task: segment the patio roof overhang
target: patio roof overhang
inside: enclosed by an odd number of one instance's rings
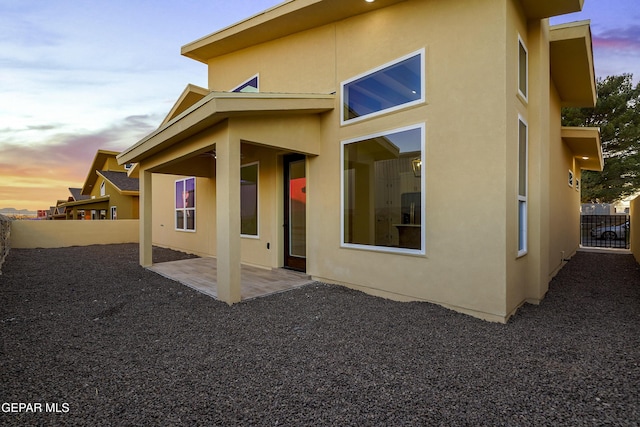
[[[106,195],[107,196],[95,197],[95,198],[76,201],[70,202],[65,203],[59,206],[64,206],[65,208],[88,209],[101,209],[105,208],[109,206],[110,196]]]
[[[550,27],[550,52],[551,76],[560,96],[562,107],[594,107],[596,102],[596,88],[591,33],[589,20]]]
[[[599,128],[587,127],[563,127],[561,131],[561,136],[563,141],[573,153],[577,165],[580,169],[596,171],[603,171],[604,163]]]
[[[329,111],[335,108],[335,95],[329,94],[294,94],[213,92],[134,145],[125,150],[117,156],[118,164],[131,163],[137,163],[158,153],[174,144],[228,119],[235,117],[249,117],[254,116],[318,114]]]

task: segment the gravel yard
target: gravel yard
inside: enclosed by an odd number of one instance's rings
[[[317,283],[289,291],[229,306],[138,266],[138,245],[111,245],[54,249],[11,250],[0,275],[0,425],[139,426],[203,425],[316,426],[473,426],[640,425],[640,268],[631,255],[578,253],[551,283],[548,295],[540,306],[526,305],[505,325],[485,322],[431,304],[393,302],[337,286]],[[177,252],[155,249],[154,259],[166,261],[185,256]]]

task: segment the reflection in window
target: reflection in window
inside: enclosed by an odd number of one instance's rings
[[[419,52],[382,67],[361,77],[357,77],[342,84],[343,107],[342,120],[346,122],[377,113],[406,107],[423,101],[424,93],[423,53]]]
[[[523,99],[526,100],[528,95],[528,53],[523,41],[519,37],[518,69],[519,73],[518,78],[518,90]]]
[[[258,236],[258,163],[241,166],[241,235]]]
[[[175,227],[177,230],[190,231],[195,231],[195,216],[196,212],[195,207],[195,177],[183,179],[175,181]]]
[[[528,136],[527,125],[521,117],[519,120],[519,133],[518,182],[518,255],[524,255],[527,251],[527,215],[528,211],[527,206],[528,202],[528,198],[527,194],[528,190],[527,180],[528,174]]]
[[[259,92],[259,77],[260,76],[256,75],[250,79],[234,89],[230,92],[254,93]]]
[[[343,245],[348,246],[361,246],[400,249],[404,252],[418,251],[424,253],[423,223],[425,218],[424,203],[424,183],[425,177],[423,146],[424,136],[424,125],[420,125],[382,134],[373,135],[360,139],[343,142],[343,219]]]

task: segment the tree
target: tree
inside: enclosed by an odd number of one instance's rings
[[[582,202],[612,203],[640,191],[640,83],[634,87],[631,73],[617,76],[610,76],[597,81],[598,100],[595,108],[565,108],[562,112],[562,126],[580,126],[599,127],[601,131],[601,139],[605,163],[603,172],[586,171],[582,172],[581,191]]]

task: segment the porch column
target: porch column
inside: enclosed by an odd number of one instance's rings
[[[240,237],[241,230],[240,221],[240,141],[228,139],[216,142],[216,201],[217,289],[217,295],[219,300],[232,304],[241,301]]]
[[[139,180],[139,255],[140,265],[144,267],[148,267],[152,265],[152,173],[147,170],[141,170]]]

